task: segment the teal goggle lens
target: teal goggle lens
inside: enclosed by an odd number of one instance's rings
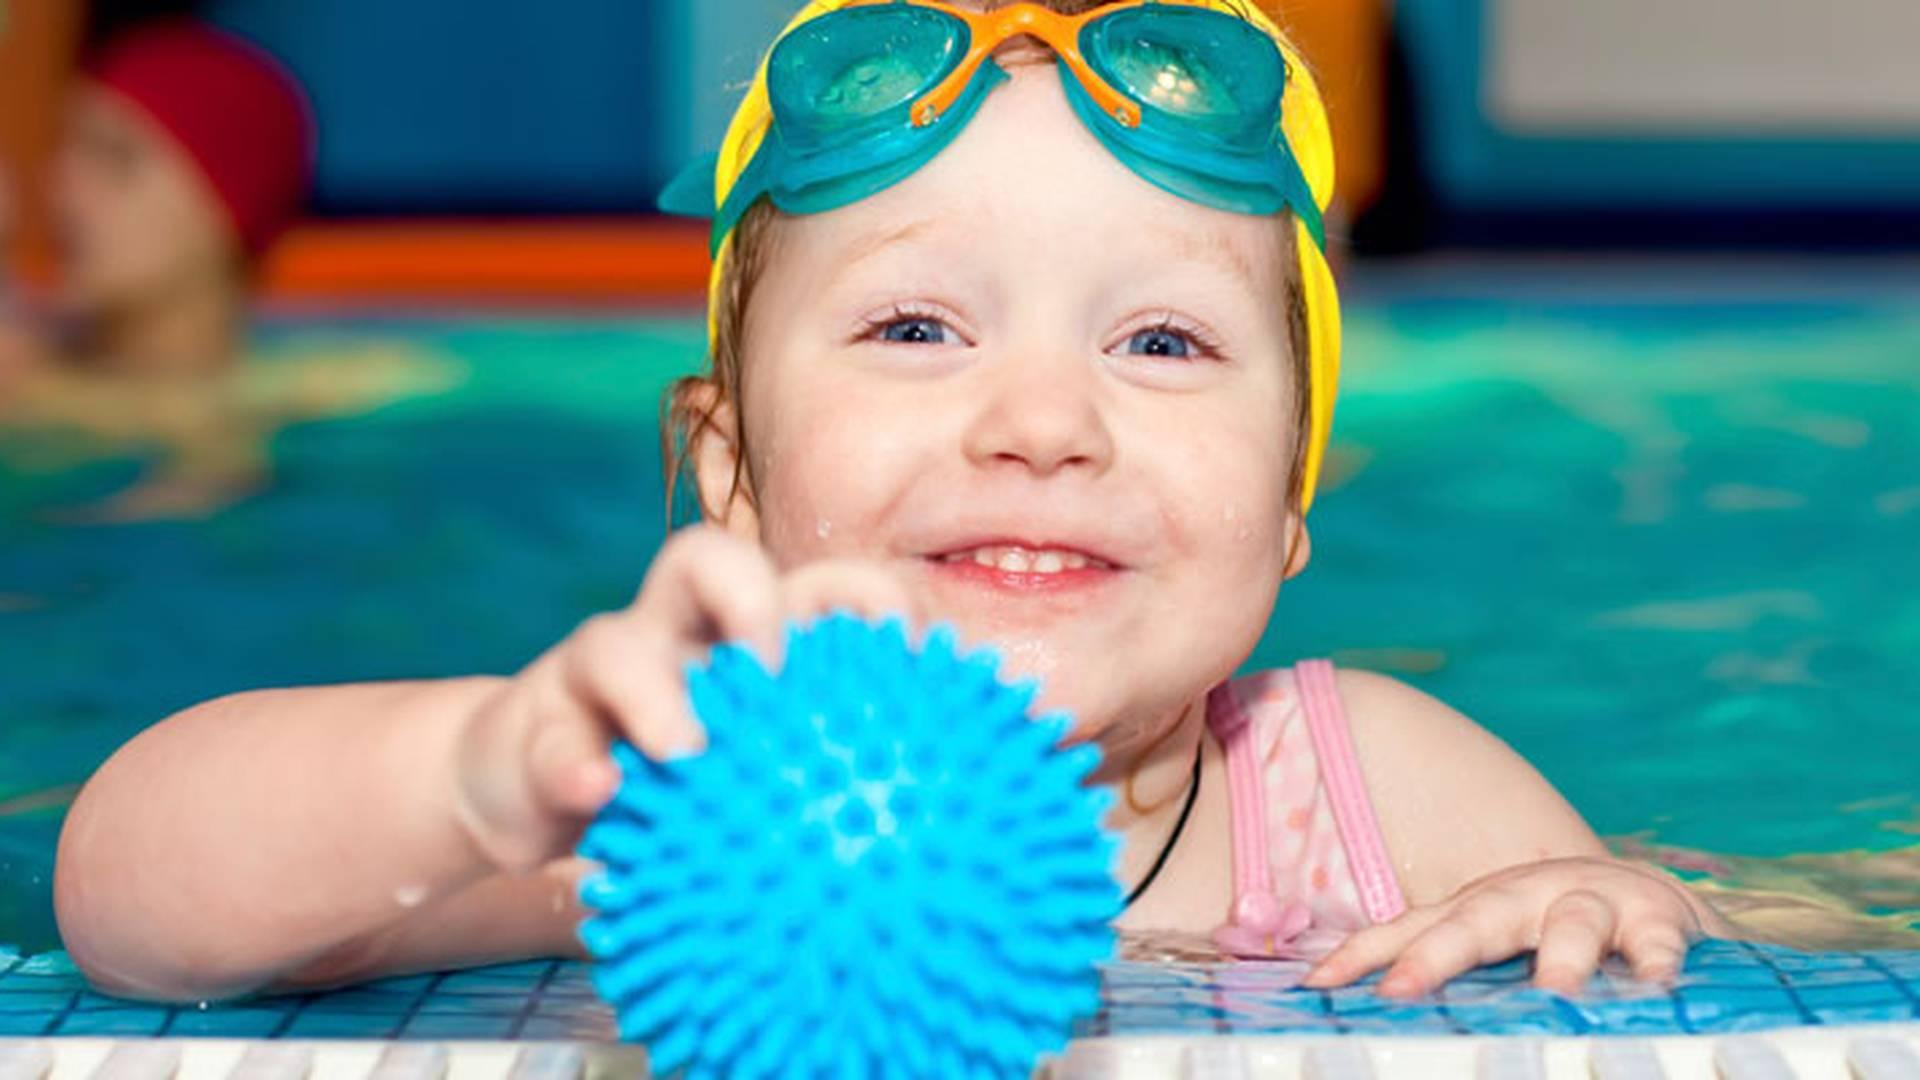
[[[1284,59],[1269,37],[1247,22],[1221,12],[1204,9],[1154,6],[1124,10],[1094,21],[1083,30],[1082,49],[1094,71],[1143,108],[1143,125],[1162,126],[1170,124],[1228,147],[1256,153],[1274,142],[1288,73]]]
[[[880,123],[910,127],[912,104],[936,88],[964,59],[971,40],[967,24],[939,11],[902,4],[847,9],[802,25],[779,42],[769,62],[768,90],[781,135],[790,148],[802,153],[830,147],[842,138],[867,132]]]

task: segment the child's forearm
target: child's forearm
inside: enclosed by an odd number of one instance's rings
[[[489,875],[493,868],[470,841],[458,814],[457,747],[469,717],[503,684],[497,679],[260,692],[218,700],[177,715],[130,742],[89,781],[69,815],[57,854],[56,903],[62,935],[73,957],[96,983],[115,993],[174,999],[225,997],[271,985],[398,926],[409,914]]]

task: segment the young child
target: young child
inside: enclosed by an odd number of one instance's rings
[[[995,645],[1106,754],[1097,779],[1120,790],[1110,823],[1126,841],[1115,873],[1131,898],[1119,927],[1212,935],[1234,954],[1315,956],[1312,985],[1337,986],[1386,967],[1383,994],[1418,995],[1472,966],[1537,949],[1536,982],[1572,992],[1612,953],[1650,980],[1674,975],[1692,939],[1728,930],[1713,911],[1659,871],[1612,859],[1578,815],[1518,756],[1453,710],[1391,679],[1314,663],[1231,682],[1271,619],[1278,589],[1309,563],[1308,511],[1332,416],[1339,322],[1318,219],[1333,185],[1325,118],[1311,78],[1271,23],[1245,0],[973,5],[816,0],[799,13],[742,108],[701,201],[718,211],[712,373],[677,387],[670,410],[707,523],[670,538],[629,609],[594,617],[515,677],[272,691],[220,699],[171,718],[131,742],[94,776],[70,813],[58,858],[57,910],[70,952],[98,986],[123,994],[191,1000],[533,955],[577,953],[574,842],[618,779],[606,748],[618,736],[659,758],[701,750],[679,672],[716,640],[745,639],[777,663],[783,623],[835,608],[953,622],[972,643]]]
[[[52,432],[82,452],[149,458],[141,480],[92,504],[49,509],[67,520],[112,521],[207,515],[264,486],[270,477],[267,444],[273,433],[290,423],[352,411],[445,383],[447,375],[390,349],[334,350],[266,365],[243,365],[254,274],[261,259],[304,208],[313,164],[314,131],[300,88],[270,57],[237,38],[189,20],[165,19],[119,33],[86,62],[77,81],[50,184],[60,259],[51,312],[36,313],[8,300],[0,280],[0,426],[32,436]],[[6,249],[7,207],[0,191],[0,252]]]
[[[310,180],[314,136],[304,101],[293,79],[261,52],[227,35],[190,21],[169,20],[133,29],[114,38],[85,64],[74,93],[50,184],[61,258],[57,317],[49,327],[31,325],[21,312],[0,311],[0,347],[10,359],[0,370],[0,400],[33,369],[69,369],[93,374],[191,376],[223,370],[241,353],[251,266],[303,209]],[[7,209],[0,204],[0,242],[6,238]]]

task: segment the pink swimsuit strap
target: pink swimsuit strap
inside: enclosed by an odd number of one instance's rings
[[[1269,859],[1267,802],[1253,717],[1229,682],[1216,688],[1208,699],[1208,723],[1225,750],[1232,824],[1231,830],[1234,871],[1234,896],[1228,932],[1238,939],[1252,939],[1266,952],[1300,935],[1312,922],[1311,910],[1300,899],[1277,896]],[[1406,909],[1352,743],[1331,662],[1305,660],[1292,670],[1317,760],[1316,764],[1368,919],[1377,924],[1395,918]]]

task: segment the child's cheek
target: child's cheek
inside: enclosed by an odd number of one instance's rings
[[[890,484],[898,481],[888,466],[907,457],[889,438],[885,427],[857,408],[821,410],[805,407],[812,402],[794,402],[802,407],[785,410],[786,421],[777,423],[757,451],[762,541],[778,565],[792,567],[828,558],[878,554],[876,508],[885,505]]]
[[[1277,586],[1284,569],[1288,539],[1286,436],[1229,410],[1197,429],[1209,434],[1195,445],[1180,474],[1188,479],[1180,496],[1194,562],[1196,598],[1227,604],[1237,594],[1264,595],[1267,588]]]

